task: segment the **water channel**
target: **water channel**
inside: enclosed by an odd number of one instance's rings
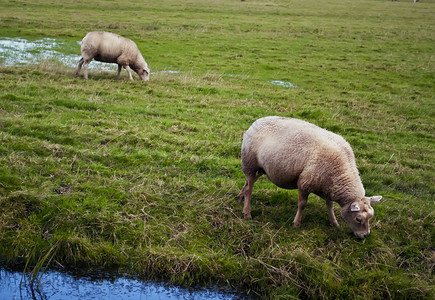
[[[115,272],[97,272],[73,271],[49,270],[43,274],[39,274],[38,280],[32,285],[27,281],[28,275],[23,275],[22,271],[8,268],[4,266],[0,266],[0,299],[5,300],[9,300],[20,299],[25,300],[30,299],[41,300],[98,299],[112,300],[135,299],[150,299],[173,300],[178,299],[213,300],[236,299],[248,299],[248,297],[236,291],[222,290],[216,287],[207,288],[184,288],[171,285],[167,283],[145,280],[125,274],[118,274]]]

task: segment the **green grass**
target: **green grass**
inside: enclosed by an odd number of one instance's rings
[[[34,261],[52,250],[59,264],[83,266],[114,266],[126,271],[188,285],[218,283],[238,288],[270,298],[434,298],[435,225],[435,132],[434,1],[410,2],[329,0],[325,1],[172,1],[41,1],[3,1],[0,5],[0,28],[2,36],[35,39],[47,37],[68,41],[71,46],[91,30],[103,29],[119,33],[136,41],[152,71],[179,70],[179,74],[153,73],[148,84],[128,81],[125,70],[121,80],[116,80],[116,70],[110,73],[91,71],[89,81],[73,77],[74,70],[46,61],[20,67],[0,66],[0,259],[7,262],[27,262],[31,253]],[[259,117],[278,115],[304,119],[340,134],[353,146],[361,176],[368,195],[380,194],[385,197],[375,208],[371,237],[357,240],[343,220],[339,229],[329,226],[324,201],[312,195],[303,216],[303,228],[295,229],[291,225],[297,206],[297,192],[278,189],[264,177],[254,187],[252,221],[241,219],[242,206],[235,198],[245,181],[240,166],[240,149],[243,132]],[[299,88],[287,88],[270,84],[271,80],[289,81]],[[80,54],[78,49],[62,49],[66,53]]]

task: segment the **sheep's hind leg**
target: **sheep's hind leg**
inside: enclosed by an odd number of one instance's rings
[[[298,209],[295,217],[293,222],[293,226],[296,227],[300,227],[301,223],[302,213],[307,203],[307,201],[309,193],[304,192],[299,189],[298,194]]]
[[[81,57],[77,65],[77,69],[75,75],[75,76],[79,76],[82,66],[84,62],[84,59],[85,58]]]
[[[244,199],[244,203],[243,214],[245,219],[251,219],[251,198],[254,184],[262,174],[263,173],[255,172],[257,173],[249,174],[245,174],[246,180],[246,182],[244,186],[238,196],[240,200]]]
[[[117,79],[119,80],[121,76],[122,65],[118,64],[118,70]]]
[[[84,74],[84,78],[87,79],[88,79],[88,67],[91,61],[91,60],[87,61],[84,61],[83,66]]]
[[[244,201],[243,200],[248,189],[248,181],[246,181],[242,189],[238,195],[239,196],[237,196],[240,201]]]

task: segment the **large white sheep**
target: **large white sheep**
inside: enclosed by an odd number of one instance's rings
[[[343,218],[349,225],[357,237],[364,238],[370,234],[369,221],[375,213],[370,203],[378,202],[383,196],[366,197],[364,189],[357,169],[353,152],[350,146],[341,136],[304,121],[290,118],[273,116],[261,118],[254,122],[244,135],[241,152],[242,168],[246,178],[246,182],[239,195],[240,200],[244,200],[243,214],[245,218],[251,218],[251,197],[254,184],[262,174],[266,174],[273,183],[279,187],[287,189],[298,189],[298,209],[293,222],[295,227],[299,227],[301,223],[302,212],[306,205],[309,194],[313,193],[323,198],[326,202],[330,224],[339,226],[333,211],[333,200],[341,206],[341,214]]]
[[[121,68],[124,67],[128,72],[130,80],[133,80],[131,69],[133,69],[139,76],[142,80],[147,81],[149,80],[150,69],[145,61],[136,44],[131,40],[123,37],[117,34],[101,31],[93,31],[95,32],[90,32],[83,38],[81,46],[81,52],[82,56],[79,61],[77,67],[76,76],[79,76],[82,66],[84,70],[84,78],[88,79],[87,69],[90,62],[94,59],[98,61],[109,63],[114,63],[118,64],[118,80],[120,77]]]

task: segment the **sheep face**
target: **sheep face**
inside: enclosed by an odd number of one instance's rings
[[[141,68],[136,71],[136,72],[143,81],[149,81],[149,79],[150,69],[145,67],[146,68]]]
[[[372,208],[371,204],[379,201],[383,197],[379,196],[375,196],[371,197],[365,197],[361,199],[349,204],[342,207],[341,213],[342,217],[348,224],[354,233],[358,238],[366,238],[370,233],[370,229],[369,220],[373,217],[374,213],[374,209]]]

